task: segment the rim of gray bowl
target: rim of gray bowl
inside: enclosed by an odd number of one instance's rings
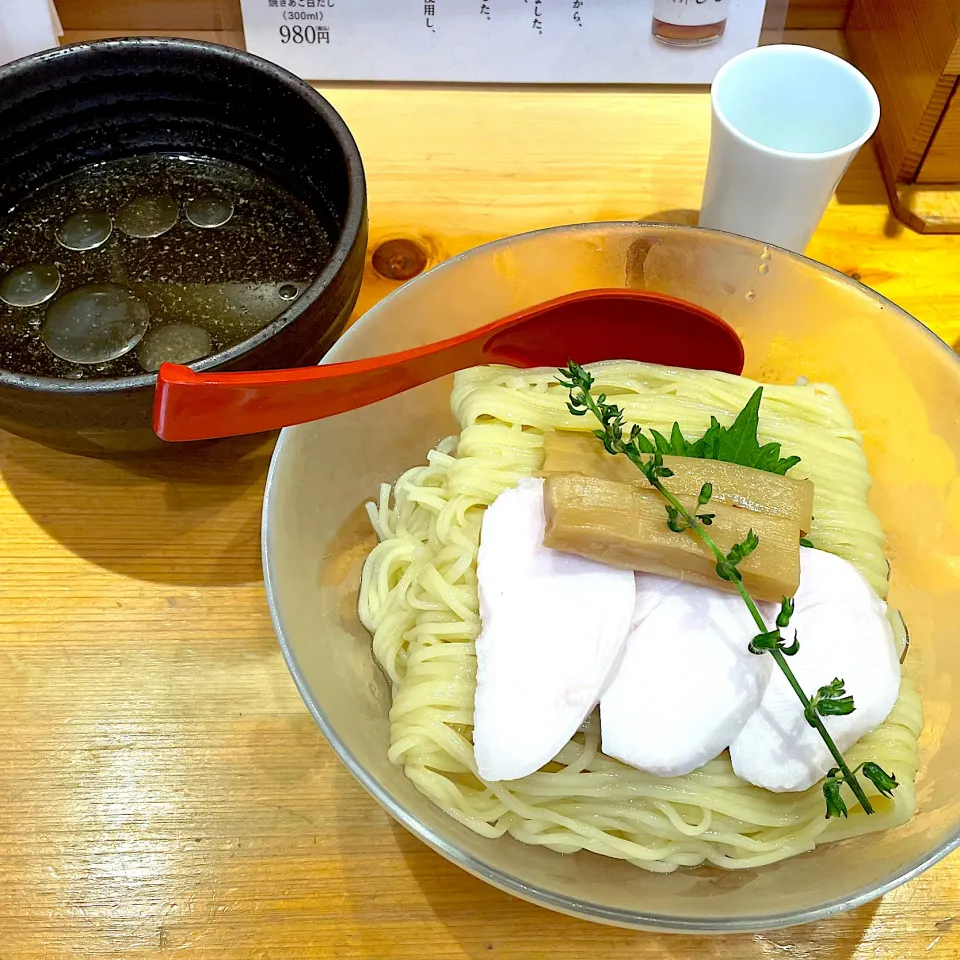
[[[266,481],[261,524],[261,550],[265,586],[272,623],[283,655],[299,693],[326,739],[355,778],[399,823],[437,852],[472,875],[522,899],[573,917],[623,927],[650,931],[705,934],[761,932],[820,920],[858,907],[888,893],[928,869],[960,846],[960,823],[946,841],[926,855],[912,861],[880,883],[855,891],[845,898],[836,898],[818,907],[779,914],[735,918],[711,917],[692,919],[610,907],[587,901],[575,900],[527,883],[470,855],[425,826],[409,809],[392,797],[339,740],[305,680],[294,653],[286,638],[275,598],[268,529],[274,477],[290,431],[296,427],[284,428],[274,449]],[[925,325],[891,301],[838,270],[786,249],[720,231],[710,231],[692,226],[640,221],[604,221],[548,227],[486,243],[453,257],[397,289],[371,308],[341,337],[322,362],[336,362],[338,348],[349,341],[352,332],[394,296],[434,272],[443,270],[481,250],[492,250],[518,240],[543,234],[615,228],[655,227],[680,233],[719,233],[742,243],[758,243],[787,257],[810,263],[877,301],[881,308],[891,308],[922,329],[960,365],[960,357]]]

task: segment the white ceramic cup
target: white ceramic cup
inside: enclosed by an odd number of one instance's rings
[[[813,48],[791,45],[774,45],[754,48],[731,59],[718,72],[711,87],[712,121],[710,151],[699,225],[734,233],[803,253],[841,178],[857,152],[875,131],[881,111],[876,93],[865,76],[843,59]]]

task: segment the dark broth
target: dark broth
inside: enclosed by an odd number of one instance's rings
[[[0,218],[0,285],[9,271],[32,264],[58,268],[61,283],[54,296],[35,306],[14,306],[0,299],[0,367],[17,372],[73,379],[137,375],[155,364],[163,349],[199,351],[216,352],[246,339],[287,309],[317,275],[330,255],[334,228],[320,222],[314,212],[272,180],[234,163],[198,157],[148,155],[96,164],[34,192]],[[102,301],[133,298],[150,313],[146,333],[134,332],[143,339],[112,360],[75,362],[53,354],[44,339],[64,353],[51,326],[87,285],[101,296],[90,301],[83,321],[88,323]],[[100,247],[79,251],[65,248],[57,234],[70,217],[84,210],[109,217],[113,230]],[[177,217],[174,225],[155,237],[136,237],[124,232],[140,211],[141,221],[150,226],[138,197]],[[72,292],[73,296],[47,319],[48,310]],[[182,363],[199,357],[161,356]],[[66,333],[76,341],[78,328],[68,326]],[[212,226],[196,226],[188,216]]]

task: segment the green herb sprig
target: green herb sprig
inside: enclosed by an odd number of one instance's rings
[[[761,446],[756,438],[762,388],[757,389],[730,428],[722,428],[714,417],[704,437],[690,444],[675,423],[669,440],[651,429],[652,442],[635,423],[625,438],[624,412],[602,394],[594,398],[591,392],[595,377],[571,360],[567,368],[561,368],[559,382],[569,390],[568,410],[575,416],[593,415],[602,427],[593,432],[610,455],[623,455],[630,459],[664,499],[668,528],[678,534],[690,530],[715,555],[717,576],[735,586],[760,632],[750,641],[748,649],[756,655],[770,654],[799,699],[806,721],[819,733],[837,765],[828,772],[823,784],[827,818],[849,815],[840,788],[847,782],[866,815],[874,812],[857,776],[861,772],[887,798],[898,785],[895,777],[872,762],[864,762],[852,771],[820,718],[848,714],[855,710],[853,697],[846,694],[843,681],[837,677],[808,698],[786,660],[798,652],[800,645],[796,632],[789,643],[780,632],[789,626],[795,601],[784,596],[774,629],[769,631],[751,594],[745,589],[738,565],[758,547],[759,539],[751,528],[744,540],[724,553],[707,532],[715,515],[690,512],[661,482],[674,474],[663,462],[664,455],[710,457],[782,474],[800,461],[798,457],[780,458],[780,445],[774,442]],[[696,510],[706,506],[713,495],[709,482],[701,487]]]

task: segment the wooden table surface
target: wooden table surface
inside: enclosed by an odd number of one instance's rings
[[[456,869],[396,826],[340,765],[300,701],[273,637],[262,588],[258,535],[261,496],[272,440],[239,457],[216,450],[191,465],[105,462],[71,457],[0,432],[0,960],[71,957],[298,958],[677,958],[832,960],[953,957],[960,951],[960,859],[953,858],[877,903],[820,924],[762,935],[707,939],[649,935],[590,925],[512,899]],[[354,131],[367,165],[372,249],[388,238],[413,238],[437,261],[492,238],[559,223],[620,218],[691,219],[698,204],[708,143],[709,105],[704,91],[467,89],[339,87],[325,91]],[[857,160],[813,241],[809,254],[860,278],[916,315],[951,344],[960,336],[960,237],[918,236],[890,219],[875,159],[869,149]],[[397,286],[368,270],[358,313]]]

